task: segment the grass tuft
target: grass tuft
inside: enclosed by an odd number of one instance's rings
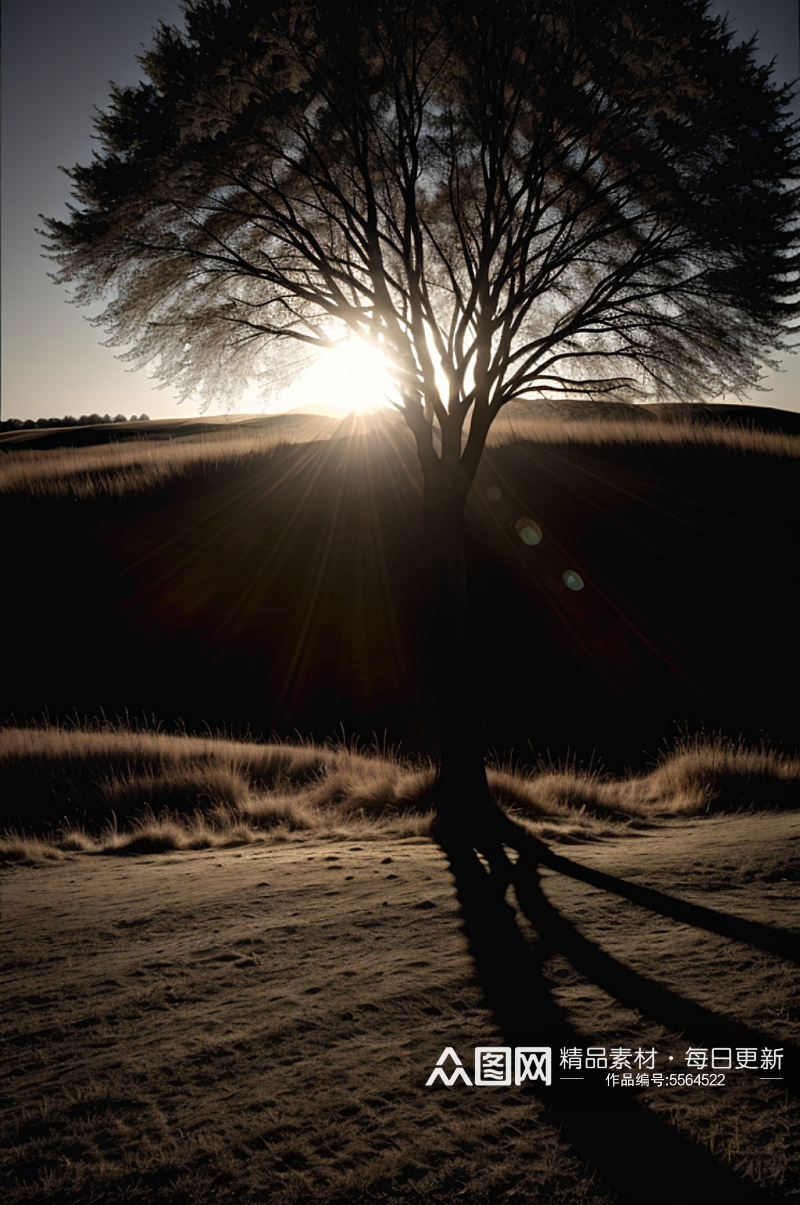
[[[753,749],[721,737],[709,739],[698,735],[683,738],[674,750],[664,755],[646,780],[645,806],[661,808],[670,804],[676,812],[712,814],[748,809],[761,810],[786,810],[799,807],[798,776],[800,769],[798,758],[783,755],[767,748]]]
[[[0,858],[6,861],[22,864],[34,865],[44,861],[52,861],[61,860],[64,856],[60,843],[55,843],[8,829],[0,832]]]

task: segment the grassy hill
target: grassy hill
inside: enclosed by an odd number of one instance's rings
[[[0,436],[0,494],[3,552],[0,766],[0,1011],[6,1020],[0,1173],[9,1204],[455,1205],[686,1205],[798,1203],[798,862],[797,759],[768,747],[797,744],[797,437],[775,412],[758,428],[725,415],[579,407],[559,417],[538,406],[498,423],[470,504],[470,576],[484,740],[495,747],[489,785],[514,822],[489,859],[431,827],[430,700],[422,645],[419,471],[406,433],[388,417],[344,422],[309,414],[239,423],[123,424]],[[552,1048],[552,1084],[430,1083],[449,1047],[472,1075],[478,1048]],[[302,736],[386,732],[379,749],[296,738]],[[735,739],[689,737],[659,757],[679,727],[727,730]],[[235,739],[247,727],[291,740]],[[94,722],[57,721],[75,711]]]
[[[2,598],[4,661],[0,713],[4,718],[135,713],[173,724],[324,738],[336,732],[382,738],[411,752],[429,751],[433,716],[423,648],[419,470],[408,434],[390,416],[344,421],[304,414],[233,422],[203,420],[10,433],[0,437],[0,508],[7,585]],[[597,758],[609,765],[640,764],[680,730],[721,729],[730,735],[794,746],[797,684],[797,440],[782,412],[730,407],[703,422],[682,422],[674,411],[609,405],[554,416],[546,406],[511,412],[497,424],[470,503],[470,573],[484,739],[500,755]]]

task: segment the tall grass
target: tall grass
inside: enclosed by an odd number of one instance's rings
[[[51,726],[6,729],[0,732],[0,775],[5,829],[0,836],[0,858],[28,861],[75,852],[136,853],[243,844],[310,832],[346,835],[424,835],[430,830],[434,769],[428,762],[404,759],[390,752],[328,744],[242,741],[220,736],[197,737],[108,724],[92,728]],[[622,825],[748,809],[788,809],[800,805],[800,759],[765,748],[756,750],[716,736],[684,739],[645,773],[615,777],[576,765],[492,766],[488,776],[495,799],[517,819],[569,839],[579,834],[593,838]]]
[[[182,436],[178,426],[173,435],[144,434],[128,441],[36,450],[27,448],[0,454],[0,496],[40,497],[99,498],[149,493],[168,483],[185,478],[201,468],[212,469],[268,458],[278,449],[320,438],[328,439],[348,433],[337,420],[320,418],[304,424],[291,425],[278,421],[253,427],[243,424],[222,430],[212,428],[208,434]]]
[[[568,420],[538,416],[516,415],[512,407],[500,413],[489,433],[488,443],[489,447],[501,447],[516,443],[601,446],[661,446],[675,449],[704,448],[723,449],[733,453],[785,458],[800,456],[800,436],[791,433],[712,424],[704,425],[687,421],[627,416],[618,420],[585,418]]]
[[[181,436],[179,425],[173,435],[157,434],[121,442],[43,450],[27,449],[0,454],[0,496],[94,498],[146,494],[198,471],[254,462],[271,457],[279,447],[379,429],[408,448],[411,436],[395,415],[388,413],[343,420],[314,417],[294,426],[274,420],[250,427],[245,423],[221,431],[212,428],[208,434]],[[678,450],[691,447],[724,449],[732,453],[784,458],[800,456],[800,437],[789,433],[634,416],[602,419],[531,415],[511,407],[500,415],[489,433],[489,447],[503,447],[510,444],[612,446],[662,446]]]

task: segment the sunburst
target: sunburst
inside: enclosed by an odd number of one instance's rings
[[[342,416],[352,413],[364,414],[387,406],[387,397],[392,393],[392,385],[385,358],[378,351],[359,339],[352,338],[333,349],[322,352],[302,375],[283,391],[280,404],[283,409],[314,408],[324,413]]]

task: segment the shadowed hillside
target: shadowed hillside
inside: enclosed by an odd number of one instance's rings
[[[137,441],[86,447],[91,429],[54,432],[11,433],[0,440],[6,488],[0,497],[7,585],[3,598],[4,667],[0,711],[4,717],[140,712],[163,720],[322,737],[337,732],[384,735],[407,751],[428,751],[431,726],[421,633],[420,481],[413,446],[390,418],[339,424],[307,415],[239,424],[131,425]],[[499,752],[599,755],[609,766],[638,761],[685,725],[794,745],[797,679],[797,438],[777,432],[781,413],[759,411],[771,433],[750,430],[753,407],[735,429],[728,407],[719,425],[687,424],[618,406],[594,407],[592,420],[580,413],[561,423],[530,407],[498,423],[471,501],[469,559],[485,743]]]

